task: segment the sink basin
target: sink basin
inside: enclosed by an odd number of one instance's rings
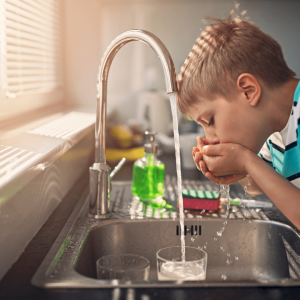
[[[157,278],[156,261],[156,251],[168,246],[180,246],[180,239],[179,220],[176,212],[148,207],[131,198],[130,183],[114,183],[110,209],[113,216],[107,220],[95,220],[87,217],[88,200],[87,193],[82,197],[61,233],[32,280],[33,284],[40,287],[55,288],[84,288],[129,287],[228,286],[291,286],[300,284],[300,237],[297,231],[290,226],[281,222],[269,220],[267,216],[268,209],[262,209],[249,210],[236,206],[230,210],[229,217],[222,236],[217,235],[225,222],[224,212],[209,212],[204,215],[195,214],[191,211],[186,213],[185,223],[186,245],[203,248],[208,254],[207,277],[205,281],[193,282],[164,281],[160,283]],[[96,260],[106,254],[130,253],[140,255],[150,259],[150,276],[149,281],[134,281],[100,280],[96,279]]]
[[[191,229],[186,233],[186,246],[205,247],[208,257],[207,281],[221,281],[222,275],[226,276],[226,280],[233,281],[258,282],[290,278],[289,267],[283,237],[290,242],[295,238],[295,233],[286,226],[276,223],[261,221],[247,221],[229,220],[221,238],[215,233],[221,229],[224,220],[188,220],[184,223],[189,228],[194,227],[201,228],[201,235],[191,235]],[[127,220],[125,221],[115,221],[92,229],[88,235],[74,269],[79,273],[90,278],[96,278],[96,260],[105,255],[111,254],[130,253],[140,255],[150,259],[150,281],[157,281],[156,264],[156,251],[171,245],[180,246],[180,241],[177,232],[178,221],[162,220]],[[298,250],[300,250],[300,244],[298,243]]]

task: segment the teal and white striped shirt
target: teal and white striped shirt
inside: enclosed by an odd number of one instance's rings
[[[290,117],[288,122],[284,129],[280,132],[276,132],[269,137],[265,143],[260,151],[259,156],[263,159],[279,173],[286,178],[292,183],[299,188],[300,188],[300,116],[300,82],[299,82],[295,91],[293,105]]]

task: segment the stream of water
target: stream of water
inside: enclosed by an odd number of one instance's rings
[[[182,255],[182,261],[185,261],[185,247],[184,224],[184,211],[183,207],[182,188],[181,164],[180,153],[180,146],[178,126],[178,120],[176,100],[176,93],[170,93],[169,95],[171,106],[172,115],[173,121],[174,141],[175,145],[176,169],[177,175],[177,182],[178,196],[179,206],[180,228],[181,249]],[[225,229],[227,223],[227,219],[229,212],[230,205],[229,198],[229,194],[230,188],[228,184],[228,186],[220,185],[220,192],[227,202],[227,208],[224,222],[221,230],[217,232],[217,236],[222,236]]]
[[[181,232],[180,236],[181,242],[182,261],[185,261],[185,246],[184,225],[184,213],[183,208],[182,187],[181,165],[180,152],[180,143],[179,139],[178,122],[177,108],[176,101],[176,93],[170,93],[169,95],[171,106],[172,115],[173,121],[174,141],[175,145],[176,169],[177,173],[177,186],[178,190],[179,206],[180,226]]]

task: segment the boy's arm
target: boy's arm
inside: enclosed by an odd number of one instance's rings
[[[259,186],[253,179],[249,174],[246,177],[240,180],[239,181],[239,182],[242,186],[247,194],[248,194],[253,197],[254,197],[263,193],[264,193],[262,189]]]
[[[254,153],[250,151],[244,154],[246,155],[245,163],[244,167],[247,172],[260,188],[272,201],[291,222],[300,229],[300,190],[281,175]]]
[[[248,149],[240,145],[227,143],[227,144],[210,145],[202,147],[201,151],[203,162],[207,167],[205,174],[208,177],[212,172],[216,176],[226,176],[228,174],[247,173],[256,182],[259,187],[272,201],[291,222],[300,229],[300,190],[281,175],[273,168],[263,160],[255,153]]]

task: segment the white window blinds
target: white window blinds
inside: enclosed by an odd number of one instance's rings
[[[62,7],[61,0],[1,0],[1,11],[0,46],[1,44],[0,53],[1,57],[0,62],[0,78],[2,90],[2,97],[9,98],[14,98],[24,95],[50,92],[59,89],[62,85]]]

